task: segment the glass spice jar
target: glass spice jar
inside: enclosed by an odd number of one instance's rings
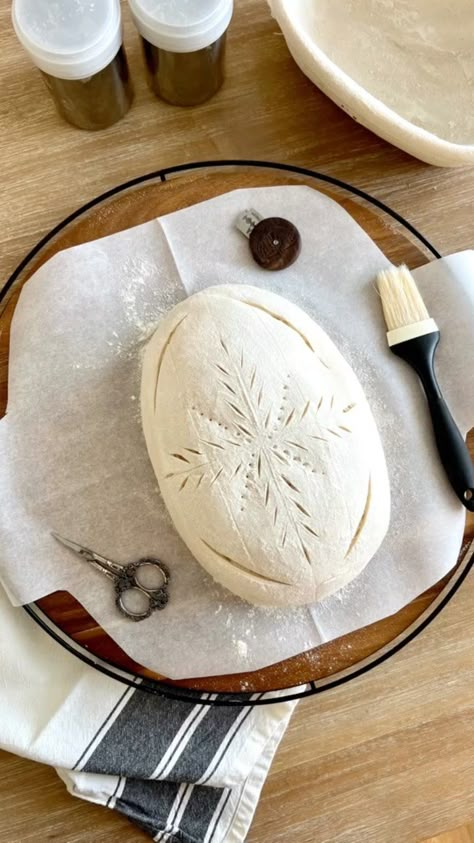
[[[141,37],[149,84],[157,96],[174,105],[189,106],[201,104],[213,96],[220,88],[224,80],[226,34],[233,12],[233,0],[128,0],[135,23]]]
[[[70,123],[82,129],[91,130],[104,129],[121,119],[129,110],[133,96],[127,61],[122,42],[122,26],[119,0],[54,0],[14,0],[12,7],[12,21],[18,38],[34,63],[39,69],[60,115]]]

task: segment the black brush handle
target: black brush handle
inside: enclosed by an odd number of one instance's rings
[[[437,331],[391,346],[392,352],[410,364],[416,371],[422,383],[428,402],[438,451],[444,468],[451,484],[460,501],[469,511],[474,512],[474,467],[466,444],[452,416],[442,395],[434,370],[434,356],[441,334]]]

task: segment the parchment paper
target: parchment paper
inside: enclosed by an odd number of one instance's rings
[[[434,449],[426,406],[413,371],[388,351],[374,276],[388,261],[341,206],[311,188],[286,186],[237,191],[110,237],[61,252],[40,269],[23,289],[12,325],[8,414],[0,423],[0,577],[14,605],[29,602],[61,588],[71,592],[132,658],[172,679],[258,669],[395,612],[441,578],[456,563],[466,513],[450,489]],[[141,432],[139,398],[140,369],[143,346],[161,316],[179,300],[209,284],[243,283],[270,288],[296,302],[324,327],[356,371],[369,399],[384,442],[392,490],[392,523],[386,540],[363,574],[347,588],[318,606],[286,611],[255,609],[214,583],[195,562],[175,532],[161,500]],[[447,400],[464,433],[474,422],[474,252],[465,252],[418,270],[415,275],[429,310],[441,326],[442,340],[437,359],[439,377]],[[52,529],[122,563],[152,552],[167,562],[172,572],[169,607],[137,625],[122,618],[116,611],[110,582],[51,538]],[[284,215],[298,226],[304,247],[294,266],[280,273],[266,273],[252,261],[246,239],[235,228],[235,216],[252,206],[265,216]]]

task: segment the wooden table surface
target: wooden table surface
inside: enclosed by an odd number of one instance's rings
[[[310,84],[295,66],[264,0],[238,0],[229,40],[227,83],[215,98],[200,108],[181,110],[159,103],[146,89],[138,40],[125,8],[125,38],[137,97],[129,115],[112,129],[96,134],[83,133],[59,121],[41,80],[17,44],[10,25],[10,2],[0,0],[0,154],[3,194],[0,216],[1,269],[0,288],[23,255],[45,232],[75,208],[111,186],[151,170],[196,159],[259,158],[300,164],[340,177],[377,195],[415,223],[443,254],[473,246],[474,170],[439,170],[412,159],[357,125]],[[383,666],[348,685],[301,703],[277,755],[248,839],[250,843],[276,843],[295,839],[302,843],[409,843],[440,837],[439,843],[469,843],[474,837],[468,826],[474,819],[474,652],[471,635],[474,578],[470,576],[445,610],[418,639]],[[121,835],[130,842],[148,839],[115,814],[70,798],[51,770],[0,752],[1,843],[56,840],[65,843],[99,843]],[[443,834],[464,825],[460,832]]]

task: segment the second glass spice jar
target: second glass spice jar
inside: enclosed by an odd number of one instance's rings
[[[149,83],[155,94],[172,105],[187,106],[198,105],[212,97],[220,88],[224,79],[225,48],[226,34],[233,12],[233,0],[128,0],[136,26],[141,36]]]

